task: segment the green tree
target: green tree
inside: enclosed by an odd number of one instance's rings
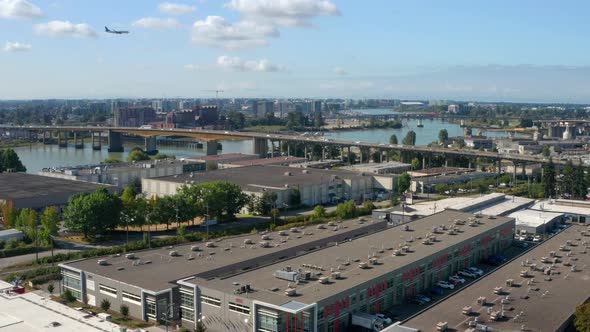
[[[157,153],[154,157],[154,159],[160,160],[161,159],[174,159],[177,158],[173,155],[170,155],[162,153]]]
[[[8,171],[15,172],[26,172],[26,167],[22,163],[16,152],[13,149],[9,148],[2,151],[0,149],[0,173]]]
[[[575,180],[574,175],[574,169],[573,164],[571,160],[568,160],[563,170],[563,176],[562,180],[560,184],[561,193],[564,194],[574,195]]]
[[[229,122],[231,129],[240,129],[244,128],[246,120],[244,114],[240,112],[235,110],[231,110],[227,115],[227,121]]]
[[[146,152],[141,149],[137,147],[134,147],[130,152],[127,158],[128,163],[129,162],[133,162],[149,160],[150,159],[149,155]]]
[[[545,157],[549,157],[551,153],[550,146],[546,144],[547,145],[543,145],[542,151],[542,155]]]
[[[50,283],[47,287],[48,292],[51,294],[53,294],[53,293],[55,289],[55,287],[53,283]]]
[[[411,164],[412,170],[417,170],[421,168],[421,162],[418,158],[414,158],[413,160],[412,158]]]
[[[124,319],[128,319],[129,313],[129,307],[125,304],[121,304],[119,310]]]
[[[100,308],[104,311],[106,312],[107,311],[110,309],[111,305],[110,301],[107,299],[103,299],[100,304]]]
[[[415,145],[416,141],[416,133],[412,130],[408,132],[402,142],[403,145]]]
[[[580,199],[584,199],[587,194],[587,190],[588,184],[586,181],[586,176],[585,178],[584,170],[582,166],[576,166],[574,169],[574,184],[573,193],[574,197]]]
[[[277,194],[274,192],[269,192],[267,191],[263,193],[263,194],[257,202],[256,211],[262,215],[269,215],[270,211],[275,207],[277,198],[278,198]]]
[[[145,216],[146,216],[147,203],[144,197],[139,194],[136,187],[130,184],[130,185],[126,187],[121,196],[121,201],[123,209],[121,211],[121,225],[126,227],[131,226],[137,226],[142,227],[146,222]]]
[[[20,212],[17,218],[16,223],[16,228],[24,233],[26,237],[29,241],[33,241],[37,240],[39,235],[38,232],[38,215],[36,211],[28,208],[23,208]]]
[[[576,308],[574,316],[574,325],[577,332],[590,332],[590,301],[589,303],[585,303],[578,306]]]
[[[544,198],[545,197],[549,198],[555,196],[556,184],[556,176],[555,167],[553,162],[551,158],[550,158],[548,163],[543,165],[543,170],[542,181]]]
[[[409,189],[411,185],[411,179],[410,175],[406,172],[404,172],[404,173],[399,176],[401,177],[398,177],[397,186],[398,184],[398,190],[401,194],[402,193]]]
[[[122,163],[123,161],[120,159],[114,157],[110,157],[106,159],[103,162],[103,163],[108,164]]]
[[[13,228],[16,226],[16,222],[18,215],[18,209],[16,209],[11,201],[4,201],[0,203],[1,215],[3,223],[6,229],[7,228]]]
[[[105,233],[107,231],[113,229],[119,224],[122,207],[121,201],[117,196],[110,193],[104,188],[101,188],[92,193],[84,193],[75,195],[71,197],[63,213],[64,225],[70,230],[82,232],[85,238],[93,239],[96,235]]]
[[[179,237],[184,239],[187,234],[187,226],[185,225],[180,225],[177,230],[177,234]]]
[[[439,143],[444,144],[449,138],[449,137],[447,129],[441,129],[439,132],[438,137]]]
[[[394,134],[392,134],[389,139],[389,143],[392,144],[397,145],[398,143],[398,139],[396,135]]]
[[[183,186],[179,191],[178,195],[180,202],[185,204],[186,217],[195,216],[203,216],[208,210],[210,216],[215,216],[220,223],[225,215],[228,219],[233,219],[235,214],[239,212],[248,202],[248,196],[242,192],[241,188],[237,185],[226,181],[216,181],[212,182],[206,182],[190,186]]]
[[[72,302],[76,301],[76,297],[73,294],[69,289],[65,289],[65,291],[59,296],[66,302]]]
[[[54,236],[58,235],[59,225],[59,215],[56,208],[53,205],[44,209],[43,213],[40,218],[42,229],[40,233],[40,237],[43,243],[50,244],[52,240],[50,236]]]
[[[198,321],[195,329],[195,332],[206,332],[207,328],[206,327],[203,323],[204,322]]]
[[[289,203],[290,207],[297,207],[301,205],[301,195],[299,189],[295,188],[290,191],[289,199]]]
[[[324,207],[320,205],[317,205],[314,209],[313,217],[317,219],[322,218],[324,218],[326,215],[326,211]]]
[[[344,219],[348,219],[356,217],[357,213],[357,210],[356,205],[354,201],[350,200],[351,201],[344,202],[337,205],[336,210],[336,214],[339,218]]]

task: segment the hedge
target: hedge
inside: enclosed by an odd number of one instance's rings
[[[51,249],[51,247],[40,247],[36,248],[33,246],[26,246],[24,247],[19,247],[11,249],[6,249],[0,250],[0,258],[5,258],[22,255],[34,253],[38,251],[39,252],[46,251]]]

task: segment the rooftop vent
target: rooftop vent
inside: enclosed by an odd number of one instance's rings
[[[213,248],[211,247],[215,247],[215,244],[212,242],[206,242],[206,247]]]
[[[324,277],[320,277],[318,280],[320,284],[327,284],[329,282],[329,278],[327,276],[322,276]]]
[[[250,239],[245,239],[244,242],[244,244],[253,244],[254,242]]]
[[[290,172],[284,172],[284,176],[292,176],[292,173]]]
[[[179,256],[178,252],[174,250],[173,250],[169,252],[169,256],[175,257]]]
[[[309,171],[305,169],[301,171],[303,172],[301,173],[305,174],[309,174]]]
[[[287,288],[285,291],[285,295],[291,297],[291,296],[295,296],[296,294],[296,289],[294,288]]]
[[[368,267],[368,263],[366,262],[360,262],[358,265],[359,268],[363,269],[367,269]]]
[[[194,246],[191,246],[191,251],[200,251],[200,247],[196,245],[192,245]]]
[[[124,256],[128,259],[135,259],[136,257],[134,253],[129,253]]]
[[[263,241],[264,240],[271,240],[271,239],[270,235],[266,234],[261,237]]]
[[[105,259],[100,259],[97,261],[98,265],[104,266],[108,265],[108,261]]]
[[[262,241],[259,243],[260,247],[264,248],[268,248],[270,247],[270,243],[267,241]]]

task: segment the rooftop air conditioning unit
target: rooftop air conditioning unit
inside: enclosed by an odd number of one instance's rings
[[[98,265],[104,266],[108,265],[108,261],[105,259],[99,259],[97,263],[98,263]]]
[[[359,268],[363,269],[367,269],[368,267],[368,263],[366,262],[361,262],[358,264]]]
[[[322,276],[324,277],[320,277],[318,280],[320,284],[327,284],[329,280],[330,279],[326,276]]]
[[[173,250],[169,252],[169,256],[170,256],[174,257],[179,256],[178,252],[174,250]]]
[[[191,251],[200,251],[200,250],[199,246],[195,245],[194,245],[190,247]]]
[[[337,271],[333,272],[332,271],[331,276],[332,278],[337,280],[341,278],[341,273]]]
[[[129,253],[124,256],[128,259],[135,259],[136,257],[134,253]]]
[[[264,248],[268,248],[270,247],[270,243],[266,241],[262,241],[259,243],[260,247]]]
[[[288,296],[295,296],[296,294],[296,289],[294,288],[287,288],[285,291],[285,295]]]
[[[269,240],[271,239],[270,235],[266,234],[261,237],[263,241],[264,240]]]
[[[292,176],[292,173],[290,172],[284,172],[284,175],[287,176]]]
[[[215,247],[215,244],[212,242],[206,242],[206,247],[213,248],[211,247]]]
[[[303,172],[301,173],[305,174],[309,174],[309,171],[305,169],[301,171]]]
[[[244,242],[244,244],[253,244],[253,241],[250,239],[245,239]]]
[[[295,227],[292,228],[290,228],[290,232],[294,233],[298,233],[299,231],[300,230]]]
[[[317,229],[325,229],[326,228],[323,224],[319,224],[318,226],[317,224]]]

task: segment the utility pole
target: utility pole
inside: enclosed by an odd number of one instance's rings
[[[216,89],[214,90],[203,90],[206,91],[211,92],[215,92],[216,98],[216,105],[218,113],[220,111],[219,106],[219,102],[218,95],[221,91],[223,94],[224,90]]]

